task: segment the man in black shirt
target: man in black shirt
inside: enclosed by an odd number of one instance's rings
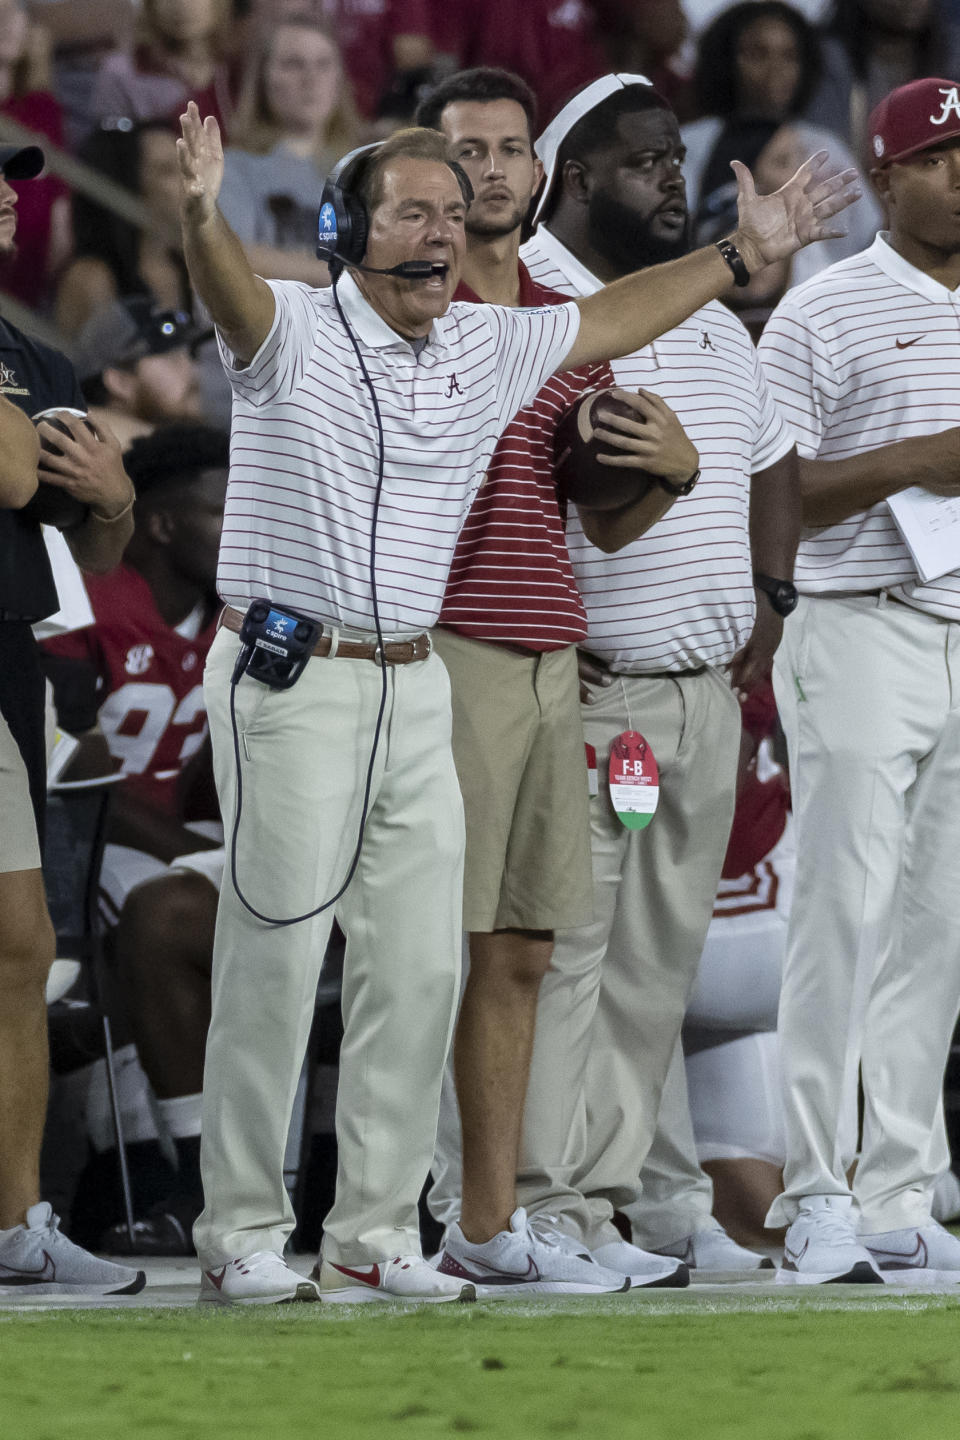
[[[32,340],[0,318],[0,1293],[136,1293],[146,1283],[143,1273],[97,1260],[62,1236],[51,1207],[39,1199],[39,1155],[45,1116],[48,1069],[44,980],[55,950],[40,866],[45,789],[44,690],[31,624],[57,611],[58,599],[41,529],[43,521],[61,528],[80,567],[106,572],[118,562],[132,530],[132,487],[123,469],[118,442],[105,431],[91,432],[80,415],[63,415],[64,433],[43,421],[34,428],[30,418],[55,407],[84,408],[76,378],[66,357]],[[43,168],[43,153],[37,148],[0,147],[0,260],[15,253],[16,194],[7,180],[32,179]],[[57,447],[40,454],[41,440]]]

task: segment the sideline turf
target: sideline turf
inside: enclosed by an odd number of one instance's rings
[[[383,1312],[310,1306],[271,1311],[146,1310],[0,1314],[0,1408],[6,1440],[130,1440],[147,1435],[182,1440],[296,1440],[327,1436],[406,1440],[471,1433],[521,1440],[573,1436],[594,1440],[688,1440],[729,1436],[741,1440],[898,1440],[956,1434],[960,1412],[960,1302],[951,1298],[882,1298],[825,1310],[806,1297],[690,1305],[652,1304],[630,1309],[594,1300],[547,1306],[478,1306]]]

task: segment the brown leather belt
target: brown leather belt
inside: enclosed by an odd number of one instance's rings
[[[429,634],[423,633],[409,641],[388,641],[383,648],[383,658],[388,665],[402,665],[427,659],[431,652],[432,644]],[[339,639],[334,658],[347,658],[373,661],[380,664],[379,647],[374,643],[362,643]],[[243,615],[229,606],[224,608],[219,617],[217,628],[223,627],[238,634],[242,631]],[[311,655],[318,657],[329,657],[332,647],[332,636],[326,632],[316,643]]]

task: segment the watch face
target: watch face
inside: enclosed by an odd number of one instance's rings
[[[776,592],[771,596],[775,609],[780,615],[785,617],[792,613],[798,604],[798,593],[794,585],[784,582],[776,587]]]

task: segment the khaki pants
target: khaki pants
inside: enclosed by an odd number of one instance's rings
[[[949,1162],[942,1118],[942,1079],[960,1000],[960,627],[881,596],[805,597],[789,622],[774,666],[777,700],[788,743],[797,844],[797,866],[779,1013],[787,1141],[784,1191],[767,1216],[769,1226],[791,1223],[804,1195],[849,1194],[844,1172],[853,1158],[849,1134],[860,1072],[865,1102],[861,1151],[854,1186],[863,1231],[870,1233],[928,1224],[934,1181]]]
[[[450,748],[450,688],[442,662],[434,655],[423,662],[388,669],[388,694],[359,867],[335,911],[347,937],[342,1003],[344,1024],[337,1112],[339,1168],[335,1203],[325,1222],[324,1254],[349,1265],[419,1251],[418,1198],[433,1155],[442,1072],[458,996],[461,924],[463,811]],[[201,1262],[208,1267],[263,1249],[281,1251],[294,1223],[283,1179],[283,1154],[333,912],[284,928],[263,924],[244,909],[230,878],[228,861],[218,913],[213,975],[213,1009],[204,1073],[202,1168],[206,1205],[194,1231]],[[273,691],[244,676],[236,691],[236,708],[243,760],[243,807],[237,850],[238,879],[249,902],[271,917],[301,914],[333,895],[346,876],[357,840],[365,778],[381,689],[380,669],[370,661],[314,658],[291,691]],[[238,638],[221,630],[208,658],[205,690],[228,853],[237,790],[228,697]]]
[[[664,677],[618,677],[610,687],[592,689],[593,703],[583,707],[584,735],[597,749],[601,793],[591,802],[595,919],[591,926],[559,935],[551,971],[541,988],[535,1046],[525,1116],[517,1197],[530,1211],[557,1215],[563,1228],[592,1247],[619,1238],[610,1220],[614,1210],[637,1199],[640,1173],[653,1139],[663,1091],[708,928],[732,817],[740,736],[740,709],[724,677],[709,669],[699,674]],[[648,829],[626,831],[613,812],[605,782],[610,746],[617,733],[638,728],[651,745],[660,770],[660,806]]]

